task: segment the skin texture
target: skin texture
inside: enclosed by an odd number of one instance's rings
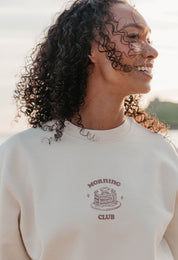
[[[125,121],[124,112],[124,98],[129,95],[134,94],[139,94],[148,93],[150,90],[151,77],[145,75],[137,70],[134,66],[146,66],[146,64],[153,64],[154,60],[158,55],[158,52],[151,46],[149,38],[150,36],[150,29],[143,17],[134,9],[128,5],[118,4],[113,4],[111,10],[115,20],[119,22],[115,26],[115,33],[111,33],[111,25],[108,25],[107,29],[109,32],[109,36],[112,42],[116,43],[116,49],[121,53],[120,58],[120,62],[123,66],[117,66],[114,68],[106,53],[102,50],[102,46],[98,46],[97,41],[92,43],[91,55],[89,57],[92,63],[88,69],[91,71],[87,81],[87,85],[85,103],[81,108],[79,112],[82,118],[82,122],[85,128],[101,130],[111,129],[119,126]],[[132,26],[127,27],[128,24],[137,24],[143,29]],[[124,65],[127,65],[129,72],[123,70]],[[76,121],[74,116],[71,122],[75,124]]]

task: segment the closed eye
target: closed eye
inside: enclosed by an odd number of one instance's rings
[[[139,38],[139,34],[128,34],[128,36],[127,37],[131,39],[138,40]]]

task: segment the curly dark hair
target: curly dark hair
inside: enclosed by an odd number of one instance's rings
[[[16,102],[18,112],[16,118],[20,117],[22,112],[28,119],[29,125],[35,128],[40,127],[44,130],[55,131],[54,136],[56,141],[61,139],[65,125],[65,120],[71,121],[74,116],[77,116],[77,124],[84,129],[79,111],[81,106],[85,103],[87,80],[89,73],[88,68],[91,63],[89,56],[91,49],[91,41],[97,42],[99,51],[105,52],[114,69],[119,69],[126,72],[130,71],[130,67],[121,63],[122,53],[116,50],[115,43],[110,40],[108,32],[105,25],[109,23],[112,27],[112,34],[117,33],[116,29],[119,21],[115,21],[110,9],[111,5],[115,3],[120,3],[129,5],[126,1],[108,0],[76,0],[69,9],[64,10],[58,17],[55,23],[49,29],[42,42],[37,44],[33,50],[24,68],[25,70],[21,75],[13,95]],[[142,95],[130,95],[124,99],[125,115],[129,117],[133,117],[138,123],[156,133],[161,132],[167,132],[167,128],[165,124],[161,122],[141,109],[139,103],[141,99]],[[54,120],[53,125],[49,126],[46,122]]]

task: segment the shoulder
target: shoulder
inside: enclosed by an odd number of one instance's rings
[[[2,144],[0,146],[0,176],[7,176],[4,178],[12,178],[12,176],[25,176],[32,165],[36,162],[45,162],[51,152],[52,148],[49,144],[48,138],[52,137],[54,133],[53,132],[45,131],[38,127],[36,128],[30,128],[13,135]]]
[[[0,145],[0,155],[5,154],[7,155],[13,153],[18,153],[28,152],[26,151],[32,152],[39,148],[40,149],[42,149],[42,146],[46,146],[47,148],[47,143],[49,146],[49,139],[54,136],[54,132],[45,131],[43,130],[39,127],[35,128],[30,128],[28,129],[15,134],[10,137],[4,142]]]
[[[141,144],[146,149],[148,149],[154,152],[159,153],[160,156],[168,156],[174,158],[177,162],[178,164],[178,149],[174,143],[172,141],[169,136],[168,134],[168,136],[161,134],[152,132],[152,131],[139,124],[133,119],[132,120],[132,137],[135,141],[136,142]]]
[[[66,147],[70,146],[70,140],[69,140],[63,135],[61,140],[55,141],[54,135],[55,133],[54,123],[53,121],[49,121],[43,125],[43,128],[39,127],[34,128],[30,128],[13,135],[0,145],[0,159],[2,162],[2,156],[11,159],[12,157],[14,162],[14,158],[18,159],[21,158],[25,158],[25,160],[32,158],[36,156],[51,156],[54,152],[58,153],[62,153],[64,149],[68,149]]]
[[[11,136],[4,142],[0,145],[0,150],[5,150],[11,147],[11,148],[19,145],[25,143],[23,142],[27,143],[33,141],[37,141],[33,139],[36,139],[40,134],[41,130],[38,128],[29,128],[29,129],[19,132]]]

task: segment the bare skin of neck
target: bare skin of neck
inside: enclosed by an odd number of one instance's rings
[[[112,90],[112,86],[110,86],[99,77],[96,77],[95,73],[88,78],[87,91],[87,95],[85,99],[85,104],[81,108],[79,112],[82,118],[82,123],[86,129],[102,130],[106,130],[114,128],[119,126],[124,123],[125,119],[124,114],[124,107],[123,103],[124,97],[116,95]],[[77,125],[75,116],[72,120],[72,123]]]

